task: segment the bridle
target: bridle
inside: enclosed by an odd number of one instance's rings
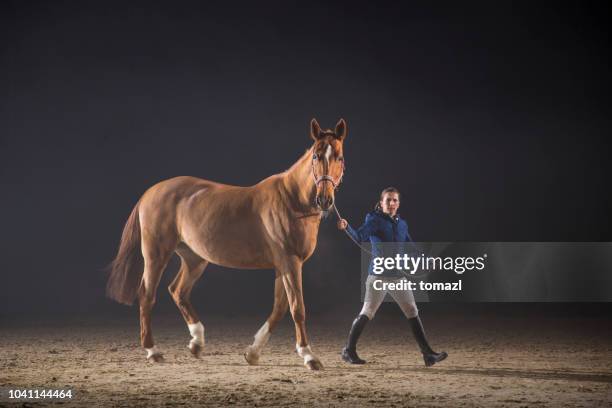
[[[337,181],[331,176],[326,174],[319,176],[316,175],[315,166],[315,160],[319,160],[315,153],[313,153],[311,164],[311,171],[316,189],[319,184],[324,181],[329,181],[332,185],[335,191],[338,187],[342,181],[345,169],[345,164],[344,160],[341,161],[342,167],[342,171],[340,176]],[[318,210],[317,212],[309,213],[298,216],[296,218],[304,218],[312,216],[320,216],[322,212]],[[334,206],[334,210],[337,212],[335,205]]]
[[[341,161],[342,167],[342,171],[340,176],[337,181],[333,179],[333,177],[327,174],[319,176],[316,175],[315,166],[315,161],[318,160],[317,155],[313,153],[311,164],[311,168],[314,181],[316,187],[318,187],[318,184],[323,181],[330,181],[335,191],[342,181],[344,173],[345,167],[344,159]]]

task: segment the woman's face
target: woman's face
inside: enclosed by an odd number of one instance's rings
[[[386,192],[383,196],[380,202],[380,205],[383,212],[392,216],[395,216],[399,207],[400,203],[399,198],[399,194],[395,192]]]

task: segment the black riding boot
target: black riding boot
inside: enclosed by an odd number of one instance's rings
[[[343,360],[349,363],[354,364],[364,364],[367,362],[361,359],[357,354],[356,349],[356,345],[359,338],[364,328],[370,319],[365,315],[359,315],[353,322],[352,326],[350,330],[348,339],[346,347],[342,351],[341,355]]]
[[[422,324],[418,315],[416,317],[409,319],[413,334],[423,355],[424,361],[426,366],[429,367],[447,358],[448,354],[445,352],[438,353],[434,352],[428,343],[425,334]]]

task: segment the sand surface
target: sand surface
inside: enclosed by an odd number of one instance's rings
[[[450,359],[432,368],[425,368],[404,319],[396,316],[378,318],[367,327],[359,345],[360,355],[369,362],[363,366],[350,366],[341,361],[339,356],[350,322],[350,316],[311,318],[308,325],[313,351],[322,359],[324,370],[317,372],[308,371],[293,350],[294,336],[292,324],[287,318],[273,335],[261,358],[259,366],[248,366],[241,354],[263,321],[263,317],[255,319],[212,319],[206,322],[206,348],[200,360],[193,358],[186,347],[189,337],[186,327],[177,319],[159,318],[154,321],[155,342],[165,354],[165,363],[148,364],[139,345],[137,321],[62,322],[37,324],[2,324],[0,331],[0,385],[3,389],[0,406],[53,406],[61,401],[8,401],[5,387],[58,389],[71,387],[75,398],[61,402],[65,406],[283,406],[287,405],[328,406],[527,407],[577,407],[612,406],[612,332],[609,319],[531,319],[527,325],[524,319],[452,318],[422,317],[434,348],[448,351]]]

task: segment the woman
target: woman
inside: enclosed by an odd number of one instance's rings
[[[411,242],[406,222],[398,214],[400,203],[400,193],[395,187],[388,187],[382,191],[375,210],[367,214],[364,224],[356,230],[351,227],[345,219],[338,220],[338,228],[347,231],[356,242],[371,242],[376,253],[376,244],[392,242]],[[370,264],[366,286],[366,292],[362,310],[353,323],[350,331],[347,344],[342,352],[343,361],[353,364],[362,364],[366,362],[357,356],[356,345],[359,337],[367,323],[372,319],[383,300],[386,294],[386,290],[380,290],[380,282],[375,290],[374,281],[379,280],[386,282],[398,282],[406,278],[396,271],[386,271],[381,274],[373,272],[372,264]],[[435,353],[427,341],[412,291],[408,290],[388,291],[398,304],[408,320],[415,338],[423,355],[425,365],[429,367],[443,360],[448,356],[446,352]]]

